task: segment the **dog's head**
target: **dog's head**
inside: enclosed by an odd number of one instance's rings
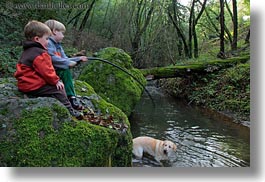
[[[169,155],[173,153],[174,152],[176,152],[177,148],[176,144],[170,141],[167,140],[163,142],[163,151],[165,155]]]

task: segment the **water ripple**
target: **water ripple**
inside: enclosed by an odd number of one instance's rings
[[[237,126],[234,127],[230,124],[228,124],[219,120],[215,120],[211,117],[201,113],[197,110],[193,108],[163,95],[159,90],[152,91],[155,101],[159,107],[153,108],[147,97],[143,96],[142,102],[138,104],[130,119],[132,131],[134,137],[144,135],[163,140],[170,140],[176,143],[177,145],[176,159],[171,163],[166,164],[166,166],[181,167],[244,167],[250,165],[250,144],[249,133],[245,133],[246,131]],[[145,157],[142,161],[133,161],[134,166],[155,167],[162,166],[152,158]]]

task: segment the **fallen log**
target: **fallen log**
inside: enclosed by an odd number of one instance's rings
[[[182,77],[187,76],[193,74],[204,74],[213,72],[222,69],[234,66],[236,64],[243,63],[247,62],[250,58],[250,54],[242,57],[235,57],[227,59],[219,59],[208,61],[203,62],[199,62],[183,65],[176,65],[164,67],[158,67],[146,69],[141,69],[141,71],[145,77],[154,79],[167,78]]]

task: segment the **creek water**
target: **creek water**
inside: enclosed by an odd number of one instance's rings
[[[172,162],[166,161],[162,163],[155,161],[153,157],[146,155],[141,160],[133,158],[133,167],[159,167],[163,166],[170,167],[250,167],[250,131],[249,127],[243,126],[216,116],[207,112],[200,108],[190,106],[167,95],[161,89],[151,85],[146,87],[155,101],[155,108],[153,105],[149,97],[144,93],[140,101],[136,106],[133,112],[129,118],[131,125],[131,129],[133,137],[144,136],[148,136],[162,140],[170,140],[177,144],[177,151]]]

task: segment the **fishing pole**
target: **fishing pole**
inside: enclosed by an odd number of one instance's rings
[[[123,68],[107,60],[95,57],[87,57],[88,60],[95,60],[103,62],[113,66],[122,71],[133,78],[134,80],[142,86],[144,90],[147,94],[148,96],[151,100],[154,107],[155,107],[155,104],[153,99],[150,93],[149,92],[141,82],[133,75],[129,72]]]

